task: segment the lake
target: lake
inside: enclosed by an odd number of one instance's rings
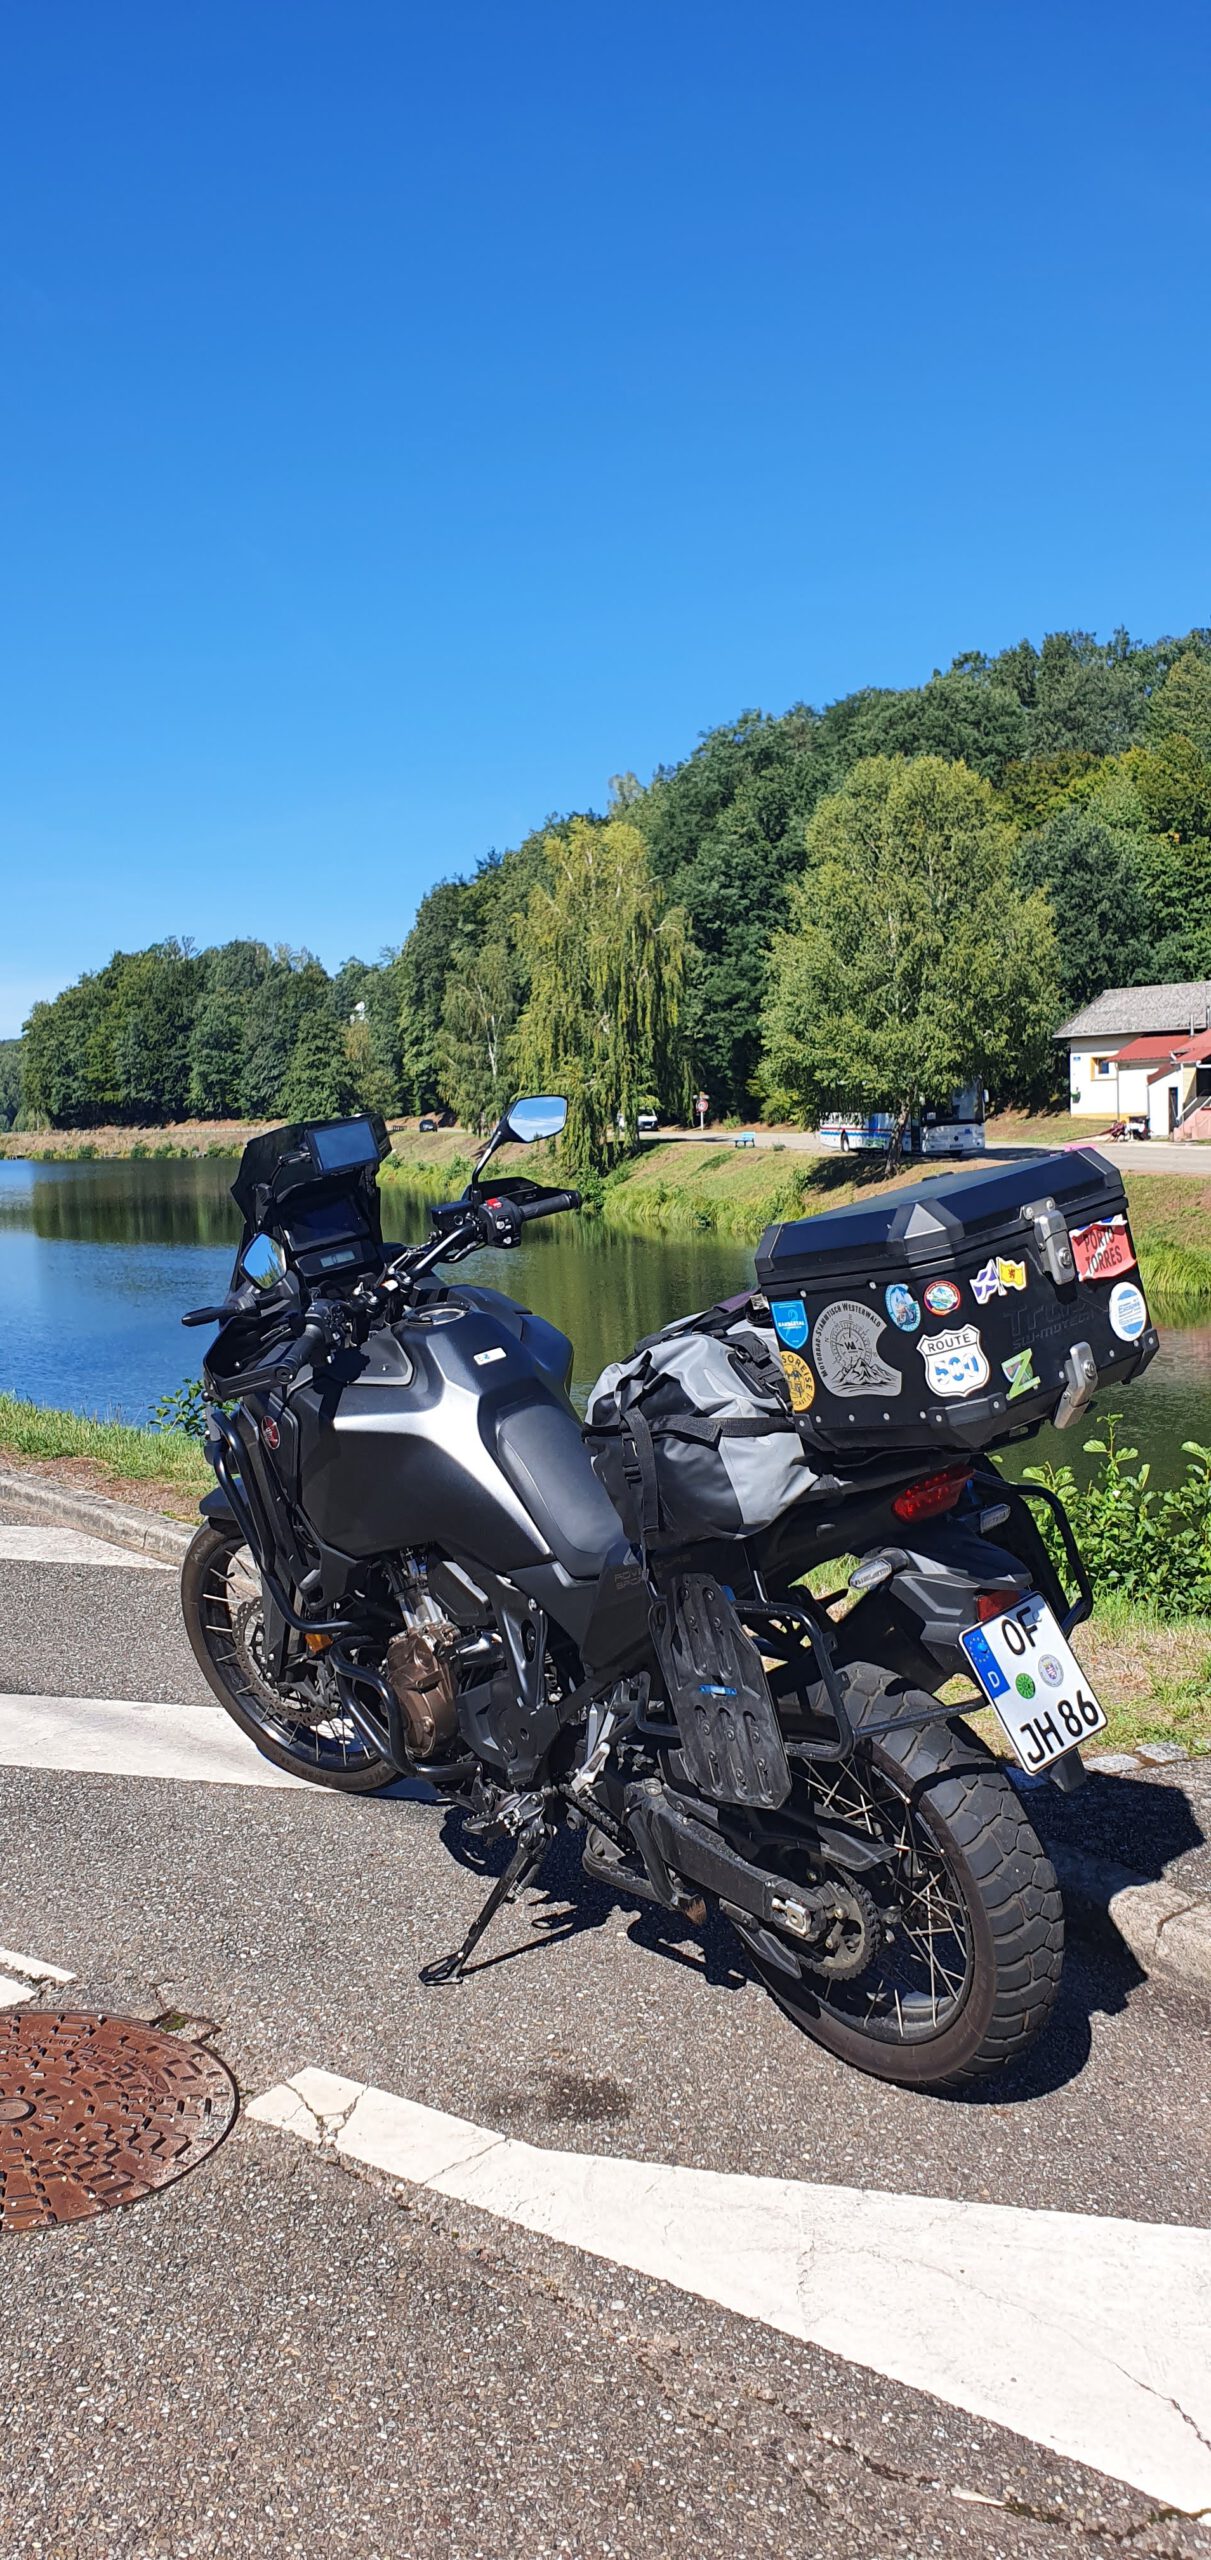
[[[0,1159],[0,1391],[75,1410],[142,1423],[161,1394],[196,1372],[207,1333],[183,1333],[178,1319],[186,1308],[218,1301],[228,1282],[240,1222],[228,1193],[235,1162],[215,1160],[44,1164]],[[713,1237],[627,1236],[586,1218],[565,1217],[534,1228],[516,1254],[482,1253],[468,1269],[549,1316],[575,1343],[575,1388],[581,1398],[603,1365],[671,1318],[746,1286],[754,1276],[751,1250]],[[1191,1437],[1211,1444],[1211,1325],[1162,1325],[1162,1350],[1143,1380],[1121,1392],[1131,1436],[1168,1481],[1181,1470],[1180,1443]],[[427,1232],[425,1199],[394,1184],[385,1196],[387,1232],[412,1241]],[[1022,1455],[1078,1458],[1087,1428],[1044,1434]]]

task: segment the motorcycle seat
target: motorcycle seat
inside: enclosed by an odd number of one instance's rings
[[[575,1580],[596,1579],[605,1556],[620,1536],[620,1521],[608,1496],[593,1471],[574,1412],[547,1397],[507,1408],[495,1419],[496,1458],[513,1489],[525,1506],[550,1552]]]

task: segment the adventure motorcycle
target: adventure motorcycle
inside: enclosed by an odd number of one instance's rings
[[[1069,1537],[1075,1602],[1061,1588],[1025,1496],[973,1457],[922,1470],[920,1453],[897,1452],[819,1483],[759,1534],[689,1540],[655,1555],[629,1539],[591,1461],[568,1391],[572,1346],[554,1327],[501,1293],[447,1276],[476,1247],[516,1247],[529,1223],[580,1206],[575,1192],[484,1173],[499,1146],[557,1136],[564,1102],[535,1097],[515,1104],[494,1131],[461,1200],[432,1209],[428,1243],[383,1245],[376,1168],[390,1146],[378,1115],[278,1129],[248,1145],[232,1192],[246,1223],[227,1300],[183,1320],[221,1325],[205,1361],[207,1452],[217,1479],[183,1569],[184,1618],[199,1665],[220,1702],[269,1760],[319,1784],[364,1793],[417,1773],[512,1851],[464,1945],[423,1969],[427,1982],[457,1978],[494,1913],[536,1869],[558,1826],[579,1827],[589,1876],[701,1924],[708,1903],[727,1915],[764,1983],[793,2020],[833,2053],[884,2079],[928,2089],[957,2085],[1018,2057],[1048,2017],[1059,1983],[1064,1925],[1057,1880],[1004,1767],[935,1691],[971,1662],[959,1639],[974,1627],[1020,1629],[1022,1650],[1044,1605],[1064,1630],[1088,1611],[1089,1588]],[[1065,1785],[1080,1775],[1072,1734],[1054,1734],[1048,1772]],[[816,1595],[803,1578],[844,1558],[840,1590]]]

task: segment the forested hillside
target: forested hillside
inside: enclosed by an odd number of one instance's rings
[[[401,947],[329,975],[310,954],[240,940],[200,953],[174,942],[115,958],[31,1015],[22,1050],[20,1099],[11,1055],[0,1060],[0,1124],[154,1122],[193,1115],[292,1116],[369,1104],[415,1112],[448,1101],[466,1121],[482,1122],[524,1073],[559,1075],[581,1099],[585,1146],[648,1099],[678,1113],[701,1084],[718,1116],[772,1104],[812,1109],[877,1048],[875,1015],[889,962],[862,925],[885,867],[896,869],[901,912],[928,916],[913,980],[918,1007],[936,985],[970,880],[969,941],[990,937],[988,1003],[1003,953],[1016,953],[1015,1039],[978,1045],[1003,1099],[1037,1093],[1053,1070],[1046,1034],[1054,1016],[1108,985],[1211,975],[1211,629],[1148,645],[1062,632],[991,657],[968,654],[915,690],[858,692],[825,708],[743,714],[644,785],[620,776],[606,813],[552,819],[517,847],[429,890]],[[830,915],[845,929],[850,1042],[795,1069],[804,1026],[827,1000]],[[932,881],[948,872],[947,904],[931,906]],[[936,760],[970,775],[940,788]],[[882,1066],[863,1074],[863,1099],[875,1100]],[[920,764],[920,789],[895,781],[906,765]]]

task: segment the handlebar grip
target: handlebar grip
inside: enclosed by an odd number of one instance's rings
[[[221,1308],[203,1307],[184,1313],[179,1320],[184,1327],[194,1327],[204,1324],[224,1322],[224,1312]]]
[[[581,1196],[576,1190],[568,1190],[553,1194],[537,1202],[523,1204],[520,1209],[520,1217],[523,1223],[547,1216],[577,1209],[581,1206]]]

